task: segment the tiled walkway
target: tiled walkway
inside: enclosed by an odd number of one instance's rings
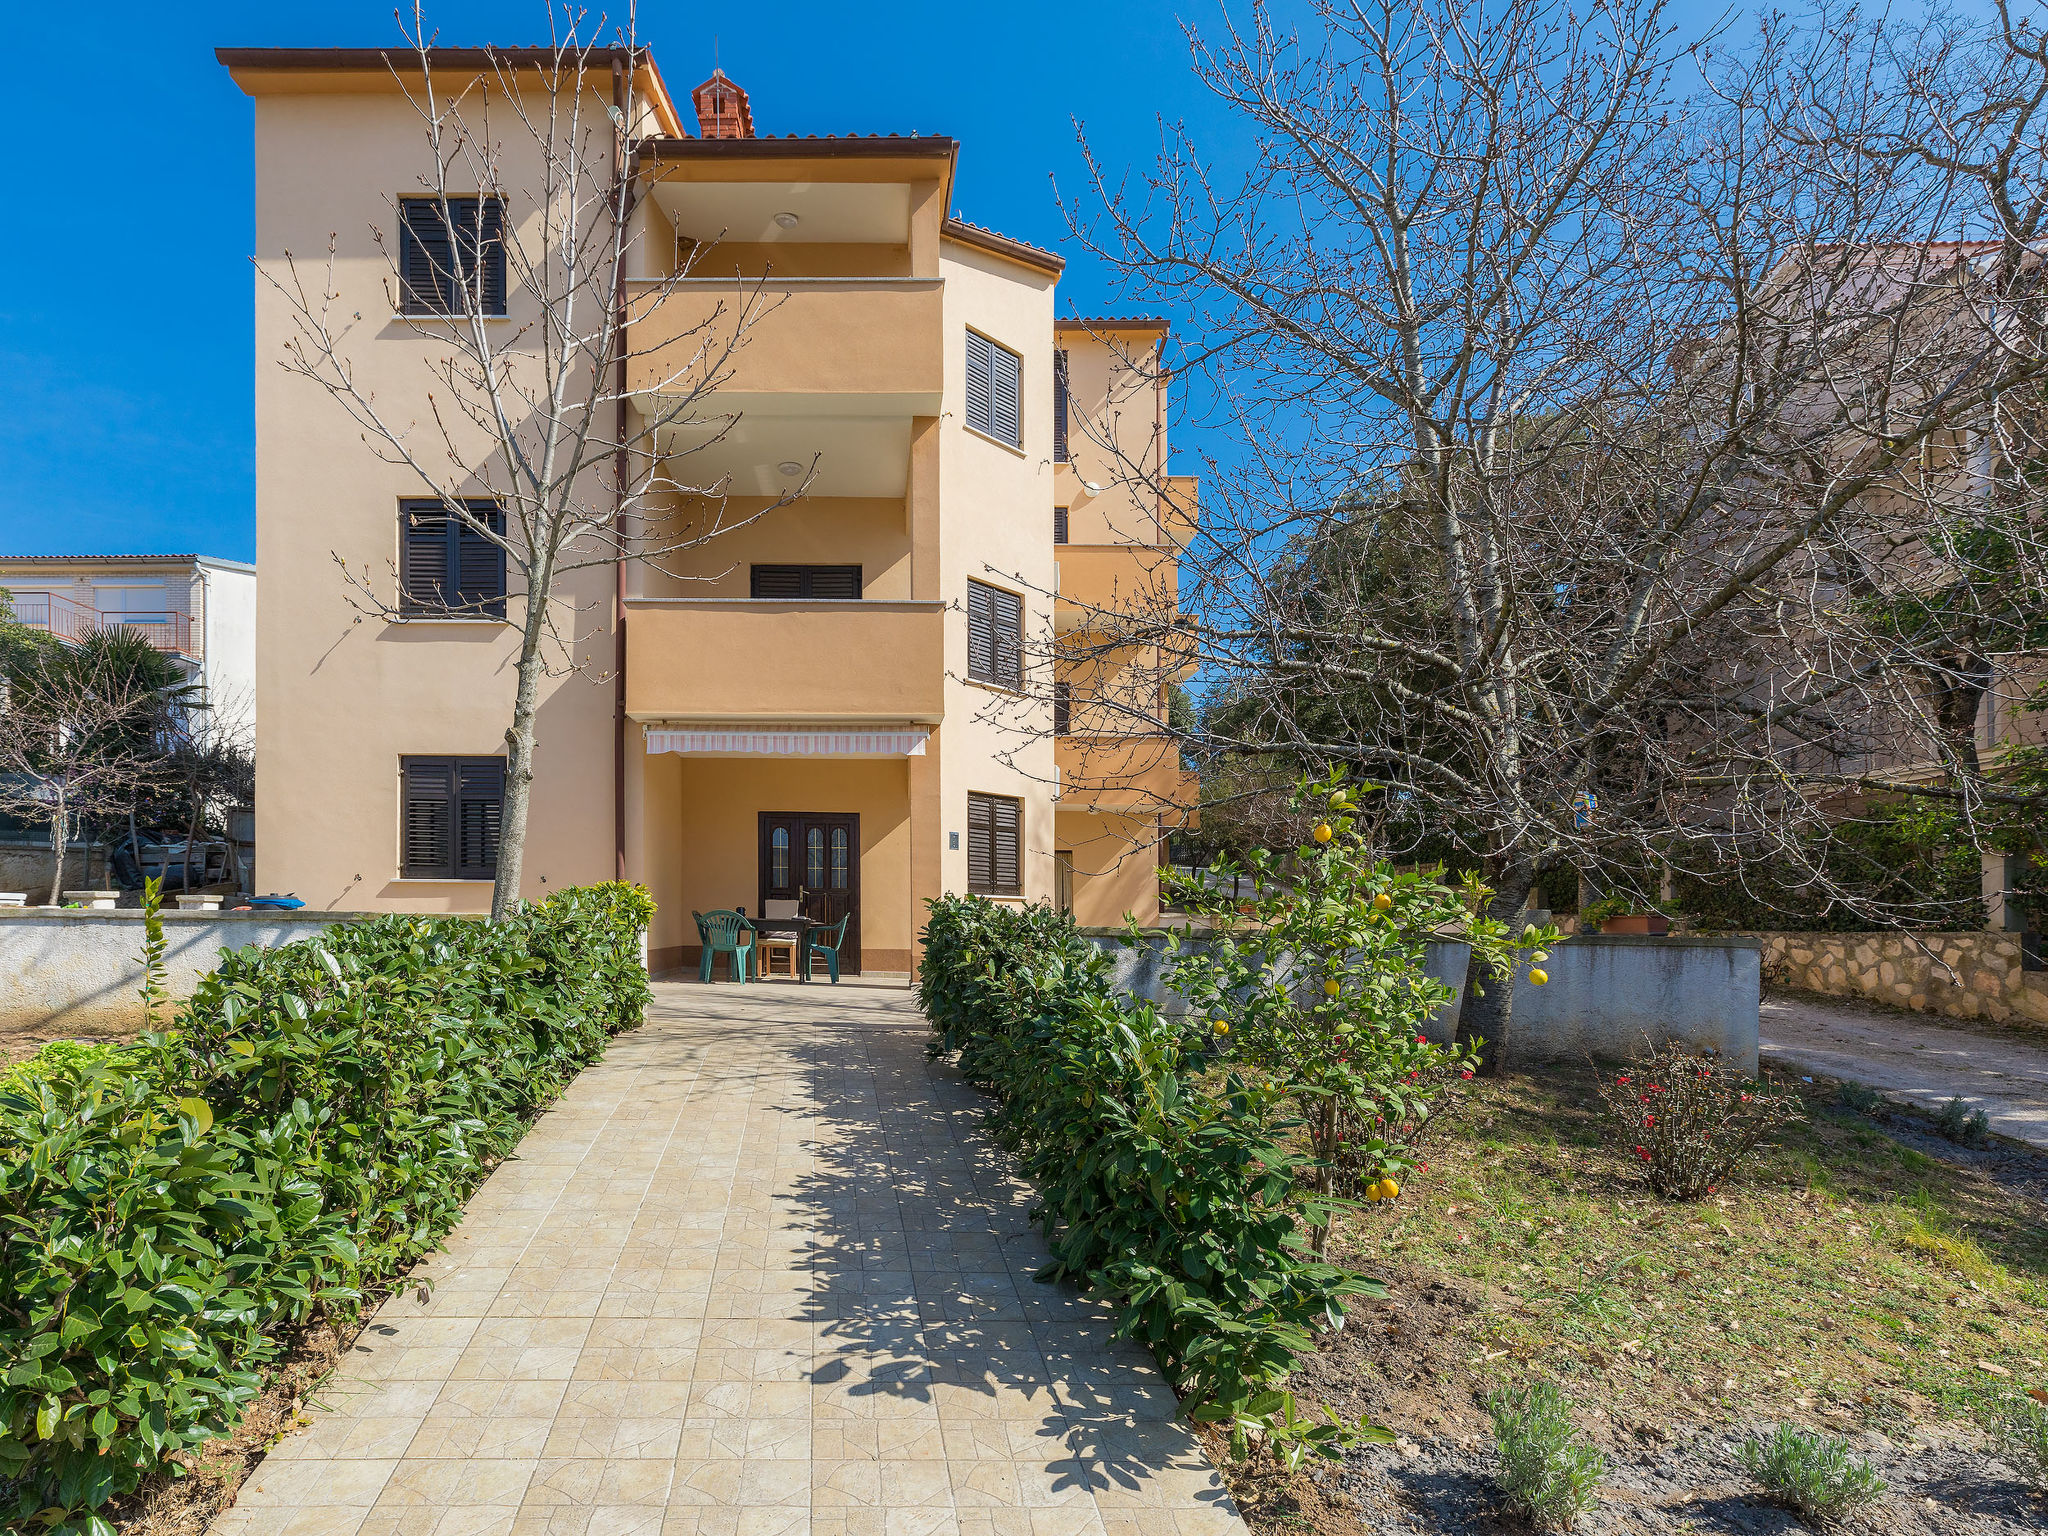
[[[649,1023],[615,1042],[479,1192],[434,1273],[432,1297],[388,1303],[320,1397],[312,1427],[285,1440],[256,1470],[214,1536],[888,1536],[1243,1536],[1244,1529],[1146,1352],[1111,1341],[1103,1308],[1030,1276],[1046,1256],[1007,1158],[979,1133],[979,1096],[924,1056],[925,1031],[906,990],[848,984],[660,985]]]

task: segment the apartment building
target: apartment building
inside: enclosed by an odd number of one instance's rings
[[[1084,922],[1157,916],[1156,845],[1194,796],[1153,712],[1084,722],[1081,708],[1109,671],[1062,679],[1053,650],[1103,592],[1160,588],[1192,523],[1192,482],[1166,497],[1111,491],[1110,448],[1164,471],[1168,398],[1150,381],[1143,410],[1105,411],[1133,363],[1164,339],[1154,321],[1056,322],[1059,257],[949,216],[959,144],[941,135],[759,135],[746,92],[717,72],[679,106],[646,53],[620,59],[644,105],[628,157],[636,271],[628,389],[648,420],[664,377],[660,354],[733,302],[737,278],[767,301],[715,398],[727,420],[709,442],[649,437],[647,452],[690,451],[680,482],[723,486],[724,535],[667,560],[579,570],[565,580],[577,669],[552,679],[542,706],[524,876],[527,894],[617,875],[646,884],[659,904],[650,959],[658,970],[696,959],[694,912],[795,900],[821,922],[848,918],[846,966],[870,972],[910,972],[925,900],[948,891],[1067,902]],[[334,286],[362,319],[350,363],[390,410],[426,414],[433,338],[393,313],[391,267],[381,250],[429,161],[417,112],[381,51],[231,49],[219,58],[255,102],[257,452],[260,884],[336,910],[480,911],[488,905],[517,636],[505,621],[504,559],[446,537],[413,476],[367,450],[355,425],[315,387],[276,374],[292,319],[265,276],[334,242]],[[369,620],[338,567],[397,585],[420,559],[449,571],[462,603]],[[649,516],[699,526],[709,507],[679,491]],[[437,78],[494,69],[492,58],[442,50]],[[517,330],[526,298],[512,285],[505,324]]]
[[[245,563],[189,554],[87,556],[0,556],[0,584],[14,621],[69,641],[95,629],[119,626],[134,629],[181,666],[187,677],[203,686],[208,702],[224,719],[247,725],[255,706],[255,622],[257,589],[255,567]]]

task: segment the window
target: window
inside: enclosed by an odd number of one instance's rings
[[[750,597],[757,599],[793,600],[855,600],[862,595],[862,570],[861,566],[757,565],[750,567]]]
[[[495,198],[449,197],[445,220],[441,200],[432,196],[400,199],[400,245],[401,312],[411,315],[467,315],[471,310],[490,317],[506,314],[506,259],[503,232],[503,200]]]
[[[492,501],[464,501],[467,517],[453,516],[444,502],[428,498],[400,503],[400,558],[401,612],[411,615],[456,614],[473,617],[503,618],[506,587],[506,558],[504,549],[485,534],[484,527],[503,537],[506,523],[502,509]]]
[[[1010,446],[1021,448],[1020,387],[1021,361],[1017,354],[970,330],[966,338],[967,425]]]
[[[1014,689],[1022,688],[1022,600],[1018,595],[971,579],[968,583],[969,675],[972,679]]]
[[[970,894],[997,895],[1021,895],[1020,858],[1021,836],[1021,801],[1013,798],[970,793],[968,797],[968,881]]]
[[[503,758],[407,757],[401,759],[402,876],[409,879],[486,880],[495,878],[503,796],[505,763]]]
[[[1053,435],[1054,439],[1053,459],[1057,462],[1070,462],[1068,421],[1069,405],[1068,372],[1070,354],[1064,349],[1057,349],[1054,355]]]
[[[1054,508],[1054,544],[1063,545],[1069,542],[1069,509],[1063,505]]]
[[[1071,683],[1064,681],[1054,683],[1053,700],[1053,726],[1055,734],[1061,735],[1070,734],[1071,714]]]

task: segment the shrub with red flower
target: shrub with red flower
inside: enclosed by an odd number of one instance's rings
[[[1633,1147],[1650,1188],[1665,1199],[1689,1201],[1704,1197],[1778,1128],[1804,1117],[1797,1096],[1768,1087],[1734,1070],[1724,1059],[1672,1043],[1654,1049],[1628,1073],[1603,1076],[1599,1086],[1616,1143]]]

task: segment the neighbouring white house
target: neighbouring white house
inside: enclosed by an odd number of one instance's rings
[[[0,588],[14,621],[71,642],[96,629],[123,626],[143,634],[200,686],[214,722],[253,744],[255,727],[256,571],[254,564],[190,554],[74,556],[0,555]],[[49,829],[0,815],[0,892],[29,893],[33,900],[49,900]],[[115,884],[108,849],[79,831],[68,840],[66,887],[83,888]],[[249,817],[231,818],[230,837],[238,844],[239,868],[248,869]],[[185,859],[181,840],[176,849],[156,856]]]
[[[0,582],[16,622],[71,640],[91,630],[118,625],[136,629],[183,666],[188,677],[203,687],[207,701],[222,722],[254,732],[256,567],[252,564],[198,555],[0,556]]]

